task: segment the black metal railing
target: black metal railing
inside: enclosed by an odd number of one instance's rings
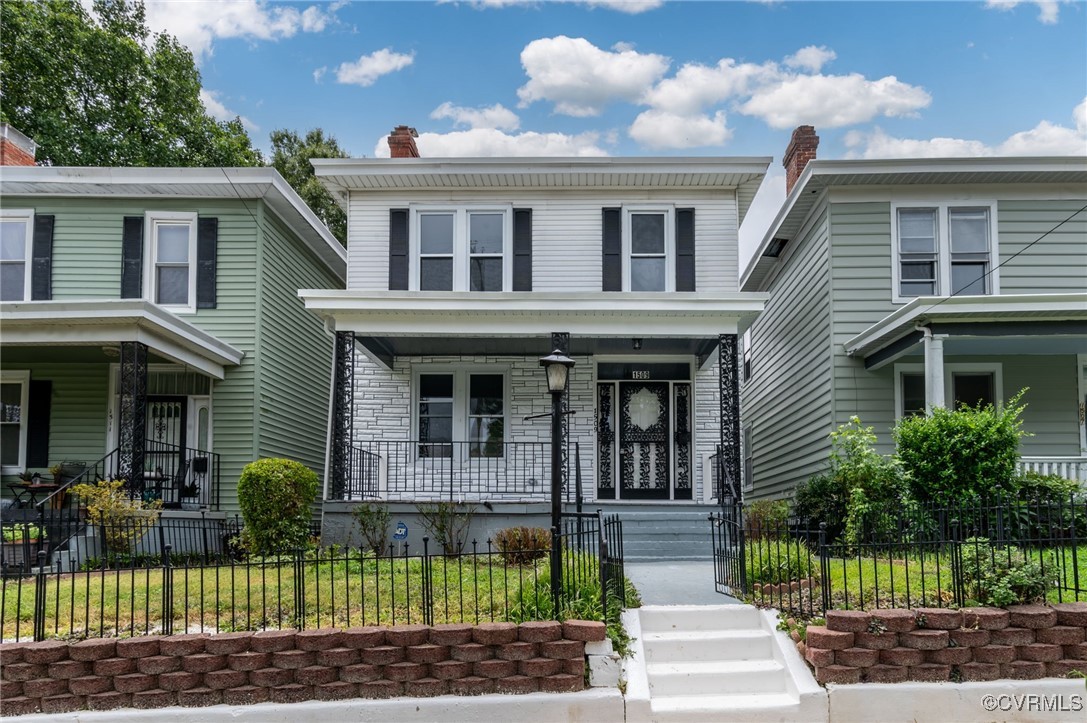
[[[406,544],[379,556],[368,550],[333,547],[299,550],[276,556],[246,559],[233,540],[237,530],[222,520],[223,538],[187,538],[161,520],[128,546],[105,551],[101,557],[85,559],[79,569],[63,572],[50,570],[41,551],[33,574],[0,579],[0,634],[8,640],[121,636],[188,631],[223,631],[423,623],[516,621],[584,616],[595,610],[608,622],[615,620],[622,605],[624,585],[621,522],[598,513],[566,518],[552,539],[561,551],[562,599],[552,599],[548,550],[500,550],[490,541],[472,541],[460,555],[447,554],[425,537],[419,549]],[[125,530],[108,531],[114,537]]]
[[[501,499],[547,499],[550,489],[550,445],[543,442],[434,442],[416,440],[371,441],[352,447],[348,466],[350,478],[341,482],[335,479],[330,486],[330,497],[342,500],[363,500],[368,499],[474,501]]]
[[[220,486],[220,455],[209,451],[180,446],[148,439],[145,444],[144,473],[140,479],[129,481],[126,487],[134,493],[141,494],[145,500],[161,499],[166,509],[218,509]]]
[[[1011,593],[1025,599],[1044,598],[1054,602],[1087,600],[1087,499],[1079,495],[1041,500],[1000,495],[943,507],[930,505],[876,510],[854,521],[850,531],[839,525],[783,515],[774,520],[738,505],[729,505],[710,517],[716,590],[798,615],[819,616],[829,609],[873,609],[899,607],[955,607],[994,603],[992,581],[1012,567],[1018,571],[1008,578]]]

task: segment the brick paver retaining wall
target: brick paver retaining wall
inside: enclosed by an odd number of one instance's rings
[[[579,691],[584,687],[585,643],[605,639],[603,622],[573,621],[547,622],[392,626],[342,629],[295,630],[139,637],[127,639],[93,639],[77,642],[50,641],[0,644],[0,712],[7,716],[132,707],[197,706],[357,698]]]
[[[980,607],[952,610],[939,608],[895,609],[870,611],[827,611],[825,626],[807,626],[806,642],[798,644],[805,658],[814,668],[819,683],[899,682],[987,681],[998,679],[1030,680],[1046,677],[1065,677],[1072,671],[1087,672],[1087,602],[1011,606],[1005,609]]]

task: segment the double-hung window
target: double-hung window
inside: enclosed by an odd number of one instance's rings
[[[31,260],[33,215],[32,211],[3,210],[0,214],[0,301],[24,301],[30,297]]]
[[[625,291],[674,291],[675,265],[674,250],[675,246],[673,209],[667,208],[648,208],[626,207],[623,239],[625,268],[623,275]]]
[[[0,379],[0,470],[4,474],[15,474],[24,470],[26,458],[28,396],[29,392],[29,372],[15,372],[4,372]]]
[[[414,267],[411,274],[413,289],[425,291],[472,291],[487,292],[508,290],[511,285],[512,268],[511,263],[512,214],[505,208],[480,207],[453,209],[415,208],[416,231],[413,240],[416,251],[413,257]]]
[[[149,248],[145,255],[149,269],[144,275],[146,296],[157,304],[182,311],[196,311],[197,213],[150,213],[147,217]]]
[[[893,208],[894,266],[895,300],[901,302],[917,296],[981,295],[996,293],[998,279],[995,267],[995,204],[955,203],[918,204],[896,204]]]
[[[963,405],[975,407],[1002,403],[1002,366],[998,364],[974,364],[952,363],[944,366],[945,403],[949,409],[956,409]],[[923,364],[899,364],[895,366],[896,378],[896,417],[925,415],[926,410],[926,389]]]
[[[468,368],[439,371],[422,371],[416,377],[417,396],[415,421],[418,443],[417,454],[421,457],[448,457],[467,458],[504,456],[506,420],[507,378],[505,373],[482,368]]]

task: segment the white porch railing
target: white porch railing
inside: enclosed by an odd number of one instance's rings
[[[1065,478],[1087,483],[1087,457],[1032,457],[1021,457],[1018,465],[1020,472],[1034,472],[1042,474],[1054,474]]]

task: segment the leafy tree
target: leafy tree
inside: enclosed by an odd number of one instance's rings
[[[349,156],[331,135],[326,136],[322,128],[310,129],[303,139],[294,131],[283,129],[274,130],[270,136],[272,151],[271,165],[282,175],[340,242],[346,244],[347,221],[345,212],[337,203],[330,192],[317,180],[310,158],[345,158]]]
[[[263,161],[238,119],[221,123],[209,116],[200,98],[201,80],[190,51],[169,34],[149,32],[142,0],[95,0],[91,14],[76,0],[47,0],[43,2],[5,2],[0,3],[0,22],[3,28],[3,50],[0,54],[0,86],[3,90],[0,118],[24,132],[38,144],[38,161],[54,165],[141,166],[255,166]]]

